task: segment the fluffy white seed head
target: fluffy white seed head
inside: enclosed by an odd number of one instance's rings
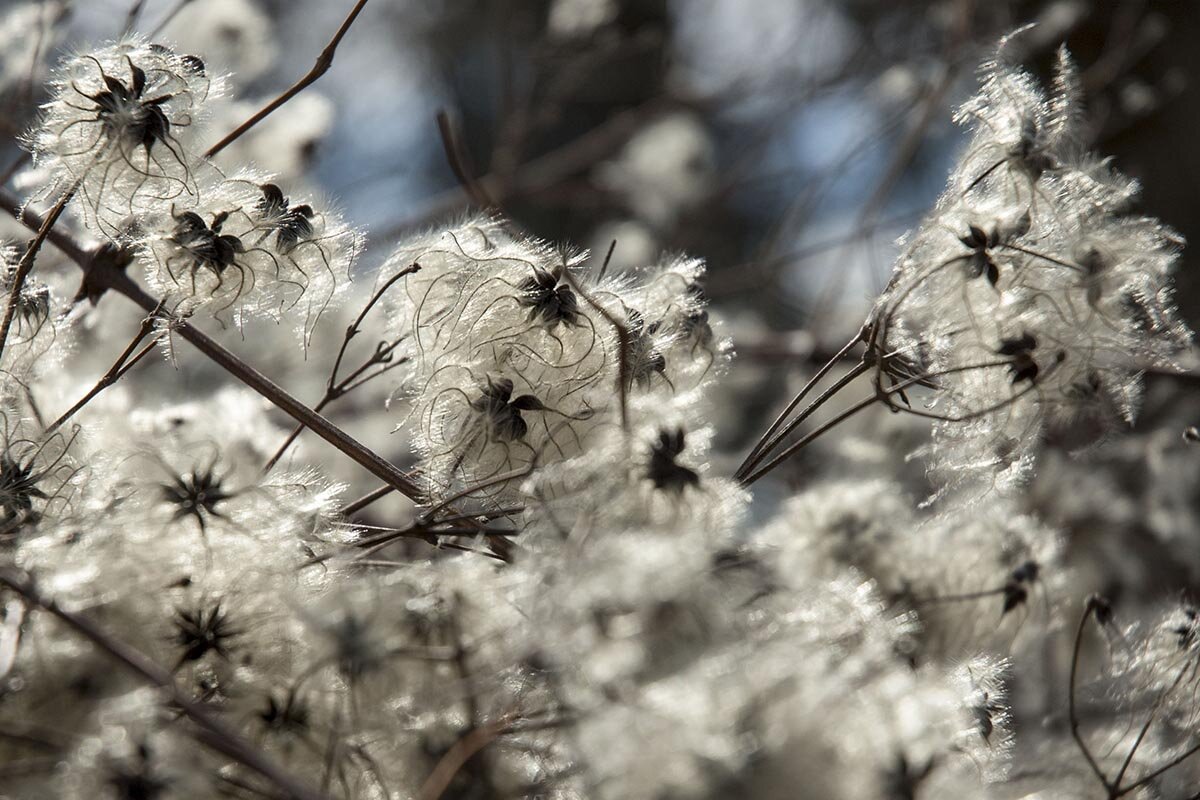
[[[1128,213],[1137,188],[1132,182],[1076,145],[1075,121],[1079,104],[1073,68],[1064,52],[1051,93],[1045,93],[1027,73],[1007,62],[1003,44],[999,56],[983,67],[983,88],[961,111],[958,120],[973,127],[973,138],[935,209],[909,241],[873,314],[874,346],[881,360],[880,385],[906,388],[906,396],[893,395],[893,404],[909,403],[909,393],[927,404],[917,411],[938,420],[933,462],[948,483],[976,483],[975,491],[1017,485],[1026,478],[1039,442],[1047,437],[1069,448],[1084,447],[1132,420],[1140,393],[1139,375],[1146,367],[1167,365],[1191,337],[1172,305],[1170,277],[1180,244],[1179,237],[1153,220]]]
[[[77,205],[87,226],[97,233],[110,239],[119,236],[130,217],[197,196],[190,143],[209,94],[218,90],[201,60],[132,37],[94,51],[81,53],[62,63],[51,83],[51,100],[44,106],[41,119],[27,139],[37,165],[50,173],[53,193],[76,188]]]
[[[140,261],[153,288],[167,299],[173,312],[185,315],[204,310],[218,317],[264,316],[278,321],[288,316],[300,318],[299,331],[305,344],[314,325],[346,282],[362,244],[359,233],[345,225],[336,214],[290,198],[271,180],[252,175],[226,179],[217,177],[203,187],[198,202],[174,204],[168,210],[147,215],[141,222],[137,241]]]

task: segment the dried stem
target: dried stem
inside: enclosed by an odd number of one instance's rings
[[[125,21],[122,29],[125,34],[132,32],[136,28],[140,16],[145,6],[146,0],[135,0],[130,7],[126,15]]]
[[[865,327],[821,367],[817,371],[783,410],[751,450],[736,472],[736,477],[744,474],[762,459],[759,455],[775,445],[768,445],[768,441],[777,430],[783,425],[785,420],[833,367],[846,356],[853,347],[863,340],[866,329]]]
[[[563,278],[579,296],[600,314],[613,328],[618,340],[617,389],[622,430],[629,431],[628,398],[630,381],[629,374],[629,363],[632,346],[630,332],[628,326],[614,315],[600,303],[591,297],[589,293],[584,291],[569,270],[564,268],[562,272]]]
[[[1145,721],[1112,783],[1114,796],[1120,796],[1121,792],[1120,787],[1125,775],[1150,728],[1157,717],[1158,713],[1166,699],[1178,686],[1186,674],[1193,666],[1189,663],[1185,663],[1170,687],[1162,691],[1155,701]]]
[[[157,336],[134,355],[134,351],[142,340],[152,332],[157,315],[157,311],[143,319],[138,331],[112,365],[97,382],[92,389],[45,429],[46,435],[54,432],[104,390],[114,384],[154,349],[157,344]]]
[[[362,324],[369,313],[396,282],[420,269],[419,265],[414,264],[394,275],[378,288],[360,312],[352,324],[348,326],[327,381],[325,394],[314,407],[314,411],[320,412],[325,406],[402,362],[390,365],[356,382],[357,378],[373,365],[390,363],[392,352],[400,341],[389,343],[381,342],[372,355],[346,378],[339,382],[338,375],[347,349],[352,339],[360,333]],[[263,468],[264,475],[273,468],[304,429],[304,424],[298,424]]]
[[[759,464],[788,436],[808,418],[842,390],[870,368],[865,360],[858,363],[813,401],[799,414],[785,425],[765,443],[756,448],[758,452],[751,455],[735,475],[739,479]]]
[[[163,30],[174,20],[183,9],[195,0],[177,0],[176,4],[169,11],[159,22],[151,32],[149,37],[154,38],[160,35]]]
[[[442,144],[449,165],[458,181],[467,193],[473,203],[486,210],[496,210],[497,205],[475,177],[468,153],[463,143],[461,135],[455,122],[446,110],[442,109],[437,112],[436,119]]]
[[[446,752],[422,786],[418,794],[419,800],[439,800],[449,787],[455,777],[471,758],[505,732],[508,720],[501,719],[473,729],[459,740]]]
[[[873,395],[855,404],[795,442],[775,458],[758,470],[746,476],[739,479],[742,486],[749,486],[756,482],[804,447],[826,432],[852,416],[869,407],[880,400],[879,396]]]
[[[384,485],[374,490],[344,506],[337,512],[339,516],[347,518],[353,515],[394,491],[393,487],[389,485]]]
[[[1197,744],[1165,764],[1118,791],[1114,786],[1111,790],[1113,799],[1134,791],[1170,770],[1200,751],[1200,744]]]
[[[997,361],[957,367],[912,377],[886,388],[877,383],[873,394],[855,404],[795,442],[761,468],[738,479],[742,486],[749,486],[766,475],[817,438],[850,417],[878,402],[882,402],[890,409],[920,416],[953,421],[964,421],[991,413],[1014,402],[1037,386],[1037,382],[1031,382],[1030,386],[1015,395],[991,406],[957,416],[937,415],[897,405],[891,399],[892,395],[902,394],[910,386],[923,384],[934,378],[977,369],[986,369],[1006,366],[1009,362]]]
[[[275,99],[257,112],[205,152],[205,157],[210,159],[235,141],[324,75],[332,65],[337,48],[366,4],[368,0],[358,0],[332,38],[319,55],[310,71]]]
[[[1089,597],[1078,625],[1075,637],[1069,678],[1068,711],[1069,724],[1072,737],[1094,773],[1111,797],[1114,789],[1101,769],[1079,732],[1080,723],[1076,707],[1076,687],[1078,666],[1083,634],[1088,620],[1096,611],[1098,601],[1093,597]]]
[[[26,279],[31,272],[38,252],[62,214],[78,187],[78,183],[63,193],[44,219],[20,260],[13,276],[8,298],[2,321],[0,321],[0,356],[2,356]]]

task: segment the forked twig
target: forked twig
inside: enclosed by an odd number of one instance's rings
[[[371,356],[348,376],[339,381],[338,375],[350,341],[360,333],[362,324],[368,314],[396,282],[420,269],[419,265],[413,264],[390,278],[376,291],[346,331],[327,381],[324,395],[312,409],[319,413],[329,404],[376,377],[404,362],[392,362],[392,351],[399,345],[400,339],[390,343],[380,342]],[[268,473],[278,462],[306,427],[301,423],[294,428],[286,439],[263,467],[263,474]],[[379,370],[358,380],[366,371],[377,364],[388,364]]]
[[[1075,634],[1069,680],[1068,707],[1068,716],[1071,735],[1093,772],[1111,797],[1114,789],[1097,762],[1079,732],[1080,723],[1076,707],[1076,686],[1078,666],[1083,634],[1089,618],[1098,612],[1102,607],[1106,608],[1107,604],[1094,595],[1087,600]]]
[[[134,351],[142,340],[150,334],[162,307],[144,318],[134,336],[112,365],[89,391],[44,430],[47,435],[54,432],[104,390],[115,383],[135,366],[154,349],[158,342],[158,336],[154,338],[134,355]]]

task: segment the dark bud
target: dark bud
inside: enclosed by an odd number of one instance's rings
[[[983,229],[971,223],[968,227],[969,235],[958,237],[965,247],[974,250],[982,250],[989,246],[989,236]]]
[[[992,287],[996,287],[1000,278],[1000,274],[999,269],[995,262],[990,259],[986,263],[985,272],[986,276],[989,283]]]
[[[1009,582],[1004,587],[1003,595],[1004,599],[1002,612],[1002,616],[1006,615],[1015,608],[1024,604],[1027,599],[1027,592],[1025,588],[1013,582]]]
[[[1192,444],[1200,443],[1200,428],[1194,426],[1190,426],[1184,430],[1182,437],[1185,442]]]
[[[202,59],[194,55],[181,55],[181,61],[184,67],[194,74],[202,76],[206,74],[206,66]]]
[[[1011,580],[1018,584],[1028,584],[1037,581],[1040,574],[1040,565],[1035,561],[1029,560],[1017,567],[1011,574]]]
[[[1105,598],[1097,594],[1093,594],[1086,600],[1086,607],[1094,616],[1097,622],[1102,626],[1109,626],[1113,621],[1113,610],[1109,601]]]

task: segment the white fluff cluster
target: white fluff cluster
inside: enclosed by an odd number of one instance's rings
[[[185,315],[206,307],[216,315],[234,308],[239,315],[256,314],[278,319],[295,310],[303,313],[300,327],[305,343],[316,321],[346,283],[361,246],[361,237],[336,216],[285,196],[279,186],[261,177],[245,176],[223,179],[216,176],[205,185],[197,203],[173,204],[168,211],[145,215],[137,241],[139,254],[149,282],[157,294],[168,299],[174,311]]]
[[[10,381],[25,383],[54,365],[69,350],[71,339],[71,327],[64,315],[63,303],[55,289],[38,276],[30,276],[23,282],[15,307],[13,321],[0,363],[0,374]],[[0,244],[0,297],[7,299],[11,293],[13,283],[23,251],[15,246]],[[8,392],[0,390],[0,397]]]
[[[933,212],[911,238],[873,312],[871,341],[881,389],[931,387],[930,405],[915,411],[938,419],[934,466],[956,480],[1003,488],[1027,479],[1037,442],[1044,436],[1076,449],[1093,442],[1134,417],[1143,369],[1168,365],[1191,336],[1174,311],[1169,277],[1180,245],[1179,237],[1156,221],[1129,212],[1138,188],[1106,161],[1084,151],[1076,142],[1079,99],[1075,69],[1065,51],[1060,52],[1054,89],[1047,95],[1030,75],[1008,61],[1008,42],[982,67],[982,91],[960,109],[958,120],[974,129],[971,141]],[[896,396],[890,401],[899,406],[908,398]]]
[[[403,281],[396,310],[396,335],[404,340],[409,375],[404,397],[411,405],[425,477],[436,494],[466,491],[494,499],[510,493],[533,466],[566,461],[585,452],[597,433],[621,425],[621,409],[653,395],[656,402],[680,409],[697,400],[694,390],[710,375],[722,351],[708,324],[698,283],[703,271],[698,261],[672,260],[636,278],[595,282],[584,267],[582,259],[513,233],[500,220],[476,219],[444,232],[428,235],[402,248],[390,260],[383,276]]]
[[[46,197],[75,192],[73,205],[90,231],[137,255],[152,289],[165,297],[168,311],[185,316],[204,310],[222,320],[257,315],[277,319],[297,307],[304,318],[298,327],[305,344],[316,320],[347,281],[362,244],[361,235],[332,212],[312,202],[291,199],[271,176],[244,170],[228,177],[202,155],[199,122],[221,95],[222,82],[212,77],[202,59],[132,37],[112,45],[73,57],[60,68],[51,86],[53,96],[28,141],[38,167],[53,178]],[[212,39],[211,32],[196,30],[197,41]]]
[[[210,93],[218,91],[202,60],[138,39],[127,39],[110,46],[74,56],[61,65],[51,83],[52,99],[45,105],[40,123],[27,141],[38,165],[57,179],[53,190],[63,192],[75,187],[86,223],[103,236],[118,236],[131,217],[155,207],[197,195],[189,144]]]

